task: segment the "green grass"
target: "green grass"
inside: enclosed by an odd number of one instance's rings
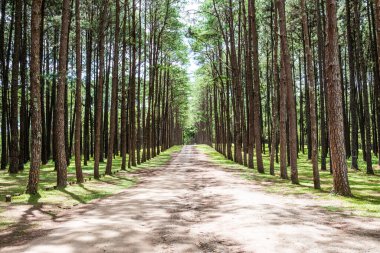
[[[17,204],[29,204],[33,205],[48,204],[59,206],[65,208],[73,206],[82,203],[87,203],[92,200],[121,192],[125,189],[132,186],[137,183],[136,179],[128,173],[143,169],[151,169],[159,167],[167,163],[170,159],[172,154],[181,150],[182,146],[175,146],[143,164],[133,167],[127,171],[121,171],[111,176],[102,176],[101,179],[88,181],[83,184],[76,184],[60,189],[47,191],[43,190],[48,186],[54,186],[56,181],[56,173],[52,162],[42,167],[40,175],[39,193],[35,195],[24,194],[28,178],[28,163],[25,170],[15,175],[11,175],[5,171],[0,171],[0,229],[6,228],[12,224],[7,218],[1,216],[7,205],[4,201],[6,194],[12,194],[18,193],[22,195],[12,197],[12,205]],[[87,166],[83,166],[83,172],[86,179],[93,176],[93,161],[90,161]],[[68,168],[68,182],[75,181],[75,166],[73,160]],[[121,157],[116,157],[113,161],[113,170],[120,170],[121,164]],[[100,164],[101,175],[105,172],[106,161]]]
[[[321,185],[321,190],[315,190],[313,187],[313,178],[311,161],[307,160],[307,154],[299,153],[298,165],[300,186],[291,184],[290,180],[284,180],[279,178],[279,164],[275,164],[275,170],[276,176],[269,175],[269,165],[270,163],[268,151],[263,155],[265,174],[261,174],[254,170],[248,168],[229,160],[209,146],[203,145],[198,145],[197,148],[208,155],[213,163],[227,168],[236,169],[242,171],[242,176],[248,180],[254,181],[264,185],[265,190],[269,192],[285,194],[286,195],[298,195],[305,194],[321,200],[321,205],[328,210],[333,211],[347,211],[355,215],[371,217],[380,217],[380,168],[376,165],[377,159],[373,161],[376,175],[367,175],[365,162],[361,160],[362,156],[359,156],[359,163],[360,171],[349,170],[349,180],[352,192],[355,197],[349,198],[334,195],[330,193],[332,189],[333,181],[329,171],[320,171]],[[329,166],[329,160],[326,165]]]

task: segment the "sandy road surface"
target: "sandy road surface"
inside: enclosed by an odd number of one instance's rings
[[[350,217],[325,211],[317,206],[318,202],[303,197],[297,198],[266,193],[258,186],[209,163],[206,156],[198,152],[194,146],[185,146],[181,152],[175,155],[169,165],[152,173],[142,174],[140,184],[121,193],[69,211],[46,224],[46,233],[22,245],[2,248],[0,252],[66,253],[77,252],[186,252],[367,252],[380,252],[380,220]]]

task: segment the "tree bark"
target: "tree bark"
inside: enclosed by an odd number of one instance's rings
[[[313,64],[312,54],[310,46],[309,30],[308,25],[307,18],[307,14],[305,0],[300,1],[302,12],[302,19],[304,39],[306,55],[307,72],[308,88],[309,92],[310,108],[310,115],[311,135],[312,157],[313,174],[314,188],[316,189],[320,189],[320,180],[318,166],[318,152],[317,129],[317,124],[315,102],[315,79]]]
[[[104,67],[104,37],[105,30],[106,28],[107,16],[108,0],[102,0],[102,12],[100,24],[99,28],[98,41],[99,55],[98,78],[98,82],[96,96],[96,118],[95,127],[94,160],[94,178],[99,180],[100,176],[99,169],[101,146],[101,140],[102,136],[101,132],[102,124],[101,120],[102,118],[103,91],[104,73],[103,75]]]
[[[287,105],[288,112],[289,130],[289,137],[290,157],[291,175],[291,179],[293,184],[298,184],[299,182],[298,178],[297,159],[297,132],[296,113],[296,109],[294,97],[293,82],[290,58],[288,45],[287,38],[286,19],[285,14],[285,0],[279,0],[278,5],[279,17],[280,37],[284,71],[284,78],[286,83]]]
[[[61,33],[59,55],[59,62],[58,69],[59,73],[57,87],[56,115],[57,126],[55,130],[56,132],[56,140],[57,150],[56,159],[57,181],[57,187],[65,187],[67,184],[67,165],[66,148],[65,125],[65,108],[66,86],[66,78],[68,55],[69,26],[70,14],[70,0],[64,0],[62,4],[62,20]]]
[[[5,170],[7,163],[7,136],[6,132],[7,126],[7,93],[8,91],[7,82],[5,82],[6,69],[5,58],[5,16],[6,10],[7,0],[3,0],[1,3],[1,9],[0,32],[0,68],[2,79],[1,78],[2,84],[2,103],[1,134],[1,170]]]
[[[81,38],[80,15],[80,0],[75,0],[75,5],[76,27],[76,86],[76,101],[75,106],[76,104],[75,113],[76,117],[75,118],[75,155],[76,177],[77,183],[83,183],[83,175],[81,165],[81,139],[82,117],[82,96],[81,92],[82,80],[81,76],[82,72],[82,65],[81,42]]]
[[[27,151],[26,147],[30,145],[27,136],[27,129],[28,125],[27,118],[27,107],[26,103],[27,103],[26,93],[27,85],[26,81],[27,63],[27,50],[28,42],[27,44],[28,39],[27,34],[27,8],[26,2],[24,2],[23,15],[23,40],[21,48],[20,57],[20,67],[21,89],[21,94],[20,117],[20,129],[19,148],[20,146],[19,153],[19,170],[24,170],[24,164],[26,161],[26,155],[25,155]]]
[[[357,163],[358,155],[358,131],[357,108],[357,103],[355,71],[355,67],[354,46],[352,30],[351,21],[350,0],[346,0],[346,6],[347,28],[347,43],[348,47],[349,69],[350,95],[350,102],[351,124],[351,168],[358,170],[358,161]]]
[[[130,79],[129,85],[130,85],[129,89],[130,93],[130,106],[129,110],[130,110],[129,116],[130,128],[130,133],[129,154],[129,166],[137,166],[136,159],[136,123],[135,125],[136,119],[136,110],[135,106],[136,94],[136,4],[134,0],[132,2],[132,27],[131,31],[132,49]],[[153,102],[151,106],[154,106]]]
[[[92,53],[92,31],[88,29],[87,33],[86,44],[86,88],[85,103],[84,122],[83,137],[83,141],[84,165],[87,165],[87,161],[89,160],[90,156],[90,144],[91,146],[90,137],[90,123],[91,105],[92,101],[91,96],[91,75]]]
[[[127,100],[126,81],[126,55],[127,49],[126,32],[127,12],[126,14],[127,6],[126,4],[124,8],[124,13],[122,33],[123,40],[122,41],[122,71],[121,69],[122,79],[121,83],[122,87],[121,108],[121,147],[121,151],[122,161],[121,168],[122,170],[126,170],[126,163],[127,141],[127,103],[126,98]]]
[[[235,107],[234,113],[235,119],[234,125],[235,145],[235,158],[237,163],[241,164],[243,163],[242,156],[242,137],[241,114],[241,105],[240,107],[242,96],[242,89],[240,80],[239,76],[238,63],[236,51],[235,41],[234,16],[232,10],[232,0],[229,0],[229,14],[228,20],[230,47],[230,57],[231,69],[232,81],[231,79],[233,90],[233,95],[235,99],[234,103]]]
[[[274,0],[273,3],[274,14],[273,23],[273,53],[273,88],[272,111],[272,133],[271,142],[270,165],[270,174],[273,175],[275,174],[274,163],[275,158],[278,135],[279,118],[278,103],[278,87],[280,84],[279,76],[278,61],[278,24],[277,5],[276,0]]]
[[[22,34],[22,0],[15,0],[15,29],[13,49],[12,62],[12,69],[11,92],[11,105],[10,112],[11,110],[10,119],[11,137],[10,141],[9,162],[9,173],[18,173],[19,167],[19,145],[18,114],[18,104],[19,70],[19,65],[20,53]]]
[[[352,196],[348,180],[345,145],[344,141],[344,137],[343,114],[341,97],[340,72],[338,57],[338,36],[337,31],[336,0],[326,0],[327,20],[326,31],[327,36],[326,51],[327,77],[327,93],[328,99],[329,129],[331,157],[331,161],[333,173],[334,190],[336,194],[344,196]]]
[[[116,0],[116,10],[115,32],[114,34],[115,38],[114,45],[114,49],[112,75],[112,91],[110,123],[110,132],[108,142],[107,161],[106,170],[106,174],[111,175],[112,173],[113,148],[114,144],[116,126],[117,122],[116,116],[117,112],[118,97],[117,92],[118,94],[118,75],[119,53],[119,33],[120,29],[119,26],[120,20],[119,22],[120,16],[120,1]]]
[[[30,92],[31,97],[30,102],[31,126],[31,146],[33,147],[31,150],[31,158],[28,183],[26,191],[30,194],[36,194],[38,190],[39,174],[41,163],[41,151],[42,141],[41,116],[40,109],[41,105],[40,96],[40,45],[40,37],[41,29],[40,25],[41,21],[41,10],[42,0],[33,0],[32,3],[31,30],[30,74],[30,79],[31,83]]]
[[[376,3],[375,10],[376,16],[375,14],[376,22],[376,29],[377,55],[377,59],[379,70],[380,72],[380,0],[376,0],[375,3]],[[380,82],[378,82],[376,87],[375,88],[377,96],[375,96],[376,102],[377,112],[377,116],[378,142],[378,165],[380,165]]]
[[[254,134],[256,151],[256,155],[257,169],[259,173],[264,173],[264,168],[261,150],[262,146],[261,135],[261,114],[260,109],[261,105],[260,92],[260,74],[259,63],[258,40],[258,36],[256,24],[256,13],[255,0],[250,0],[250,17],[252,41],[252,49],[253,71],[253,85],[254,83],[253,91],[254,107],[253,118],[255,126],[254,127]]]

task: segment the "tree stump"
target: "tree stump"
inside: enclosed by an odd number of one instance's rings
[[[11,202],[12,198],[11,195],[6,195],[5,198],[6,203],[7,202]]]

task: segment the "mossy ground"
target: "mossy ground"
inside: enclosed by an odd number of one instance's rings
[[[260,174],[254,169],[250,169],[227,159],[212,148],[206,145],[198,145],[197,148],[208,155],[213,163],[225,167],[243,171],[242,176],[247,179],[258,182],[264,185],[264,189],[269,192],[288,195],[296,195],[307,194],[319,199],[328,201],[321,201],[322,206],[328,210],[333,211],[347,211],[355,215],[370,217],[380,217],[380,169],[377,163],[377,159],[375,156],[373,162],[376,175],[366,175],[366,165],[359,155],[359,164],[360,170],[356,171],[349,169],[349,181],[354,197],[350,198],[338,196],[331,194],[332,186],[332,176],[329,171],[320,171],[321,185],[321,190],[314,190],[313,185],[312,163],[307,158],[307,149],[304,155],[300,152],[298,162],[299,177],[300,185],[295,185],[291,184],[290,180],[284,180],[279,178],[279,164],[275,164],[275,176],[269,175],[269,165],[270,163],[268,150],[263,156],[265,169],[265,174]],[[329,166],[328,160],[326,165]]]

